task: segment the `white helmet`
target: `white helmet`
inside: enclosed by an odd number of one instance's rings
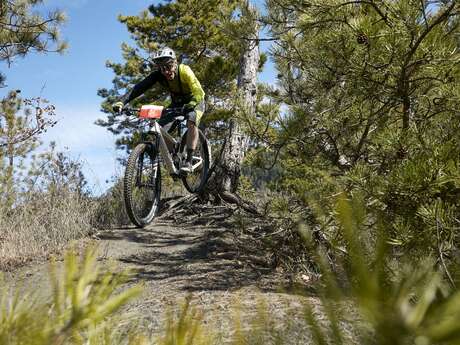
[[[156,63],[160,63],[160,64],[168,62],[171,60],[176,60],[176,55],[174,51],[170,48],[169,47],[165,47],[161,49],[160,49],[152,54],[152,60]]]

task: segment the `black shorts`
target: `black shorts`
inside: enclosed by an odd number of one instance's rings
[[[204,102],[200,102],[194,109],[190,111],[186,114],[186,118],[190,121],[194,122],[196,126],[199,126],[201,118],[202,118],[205,108]],[[173,113],[167,112],[165,112],[161,117],[158,122],[160,125],[166,129],[166,127],[174,122],[178,116],[178,115]],[[176,108],[181,107],[184,105],[173,104],[168,108]]]

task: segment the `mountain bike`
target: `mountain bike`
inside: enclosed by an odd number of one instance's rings
[[[139,120],[141,129],[139,135],[140,141],[130,153],[127,163],[123,182],[124,200],[127,213],[132,223],[139,227],[143,227],[151,223],[159,211],[161,194],[161,164],[174,179],[181,179],[186,189],[192,193],[198,193],[203,189],[208,177],[210,161],[210,153],[208,141],[202,131],[198,128],[199,136],[198,143],[192,158],[192,171],[187,173],[180,172],[180,168],[187,155],[186,139],[188,130],[182,133],[185,127],[184,123],[187,119],[183,112],[182,108],[165,108],[160,106],[148,105],[139,109],[133,108],[124,109],[123,113],[129,117],[136,116]],[[164,112],[172,112],[176,118],[170,130],[166,130],[158,124],[158,120]]]

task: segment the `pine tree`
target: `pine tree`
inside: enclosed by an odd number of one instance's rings
[[[196,0],[188,1],[180,0],[157,5],[152,5],[138,16],[120,16],[119,20],[126,25],[137,47],[131,47],[125,43],[122,44],[124,63],[107,62],[107,67],[111,68],[115,74],[112,89],[99,89],[98,94],[105,99],[101,108],[107,114],[107,118],[98,120],[97,124],[103,126],[116,135],[123,135],[117,141],[117,146],[121,149],[130,150],[132,143],[132,135],[133,129],[128,126],[126,122],[122,122],[112,113],[111,104],[138,82],[147,76],[153,67],[150,60],[150,55],[160,46],[165,45],[173,49],[179,57],[191,67],[201,83],[206,95],[206,115],[204,119],[208,126],[225,127],[223,122],[214,122],[214,119],[224,120],[230,115],[226,105],[231,101],[238,71],[238,65],[241,48],[240,43],[225,32],[226,23],[232,19],[236,4],[235,0],[201,2]],[[161,88],[156,87],[134,101],[134,105],[145,104],[156,102],[161,103],[167,96]]]
[[[203,86],[206,94],[206,114],[204,121],[211,135],[211,139],[215,139],[214,134],[228,129],[220,163],[217,168],[214,181],[206,194],[217,194],[225,192],[235,192],[240,174],[240,167],[248,141],[245,135],[240,128],[238,117],[242,117],[241,112],[252,114],[254,109],[257,75],[260,65],[260,55],[258,47],[258,26],[254,9],[250,10],[248,1],[191,1],[179,0],[157,5],[153,5],[139,16],[128,17],[120,16],[120,21],[126,24],[136,43],[136,48],[123,44],[122,48],[126,62],[122,64],[108,63],[108,67],[112,68],[116,75],[113,89],[99,89],[99,95],[105,98],[102,108],[108,114],[106,120],[98,120],[97,124],[105,127],[116,135],[123,135],[117,142],[118,147],[129,151],[133,143],[133,134],[126,122],[120,122],[112,112],[110,105],[123,93],[147,75],[142,66],[149,60],[147,56],[161,45],[167,45],[186,58]],[[146,104],[165,96],[158,88],[151,90],[137,100],[135,104]],[[222,142],[222,137],[217,141]]]
[[[43,3],[43,0],[2,0],[0,3],[0,62],[6,62],[9,66],[15,57],[23,57],[32,51],[45,53],[48,52],[63,52],[67,46],[66,42],[62,41],[59,36],[59,28],[65,20],[63,12],[57,10],[49,13],[45,16],[43,16],[37,12],[32,12],[33,9]],[[5,77],[2,73],[0,80],[0,86],[5,81]]]
[[[216,166],[216,173],[208,184],[208,190],[217,189],[219,196],[230,202],[239,202],[238,198],[235,194],[238,188],[239,180],[241,173],[241,168],[249,143],[249,136],[243,129],[243,118],[252,118],[255,112],[257,89],[257,78],[259,67],[260,58],[259,47],[259,32],[260,26],[258,20],[258,10],[247,1],[244,1],[241,6],[241,20],[236,33],[244,42],[240,60],[240,66],[237,84],[237,101],[234,107],[235,111],[233,116],[229,119],[229,129],[226,137],[221,159]]]
[[[48,104],[48,102],[39,98],[22,100],[19,96],[17,91],[11,91],[0,103],[0,197],[10,201],[3,204],[10,204],[14,194],[15,174],[17,170],[22,168],[22,161],[32,152],[36,149],[40,142],[39,137],[43,132],[57,123],[55,119],[54,106]]]
[[[303,205],[313,198],[322,209],[321,214],[332,214],[332,196],[344,190],[363,195],[371,212],[383,212],[387,217],[393,243],[405,248],[430,245],[435,253],[441,245],[444,249],[455,242],[455,225],[458,220],[460,187],[459,92],[460,55],[458,49],[459,20],[458,15],[460,8],[457,1],[325,1],[269,0],[267,21],[278,40],[272,51],[279,73],[278,87],[271,90],[271,101],[287,106],[287,110],[272,128],[276,134],[270,144],[273,154],[277,155],[282,172],[278,187],[284,191],[290,191],[294,198]]]
[[[32,51],[44,53],[49,52],[63,52],[67,45],[59,36],[59,27],[65,20],[64,14],[60,11],[56,10],[45,16],[40,15],[37,11],[31,12],[44,2],[40,0],[5,0],[0,3],[0,62],[5,62],[8,66],[17,57],[24,57]],[[37,98],[23,101],[18,97],[19,90],[10,92],[1,102],[0,114],[0,154],[7,155],[9,162],[9,166],[13,166],[14,157],[18,151],[20,156],[25,152],[30,151],[36,143],[36,136],[55,122],[45,118],[44,114],[54,115],[54,108],[50,106],[41,107],[42,100]],[[16,116],[24,104],[28,106],[35,106],[34,112],[30,109],[26,111],[24,117]],[[2,74],[0,85],[4,83],[5,78]]]
[[[0,102],[0,194],[8,199],[10,204],[13,196],[14,170],[20,160],[35,149],[39,141],[38,136],[49,127],[56,123],[53,118],[55,108],[40,98],[23,100],[18,96],[19,91],[11,91]],[[63,52],[67,45],[59,37],[59,28],[65,19],[64,14],[58,10],[43,16],[36,11],[31,12],[42,4],[43,0],[5,0],[0,2],[0,62],[5,63],[9,66],[16,57],[24,57],[31,52],[45,53],[50,52]],[[0,87],[4,87],[5,76],[0,74]],[[21,110],[25,111],[21,115]]]

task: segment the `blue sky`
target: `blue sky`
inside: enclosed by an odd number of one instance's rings
[[[68,19],[62,30],[62,36],[69,44],[69,48],[63,55],[55,54],[30,54],[24,59],[17,59],[9,69],[5,64],[1,68],[7,78],[6,83],[8,87],[0,90],[1,97],[10,89],[20,89],[23,98],[43,96],[56,106],[58,125],[48,131],[43,138],[43,146],[47,146],[50,141],[55,141],[59,149],[67,151],[72,157],[78,158],[84,162],[84,172],[95,194],[101,194],[110,184],[105,183],[114,175],[121,174],[121,169],[116,162],[116,156],[122,154],[114,149],[115,137],[105,129],[94,125],[94,121],[105,116],[99,111],[101,99],[96,93],[98,88],[111,87],[112,72],[104,66],[107,60],[122,62],[120,44],[129,40],[129,34],[124,25],[117,21],[118,14],[135,15],[146,9],[154,1],[138,0],[92,0],[45,0],[46,8],[59,8],[67,14]],[[263,81],[270,81],[274,73],[271,64],[259,78]]]

